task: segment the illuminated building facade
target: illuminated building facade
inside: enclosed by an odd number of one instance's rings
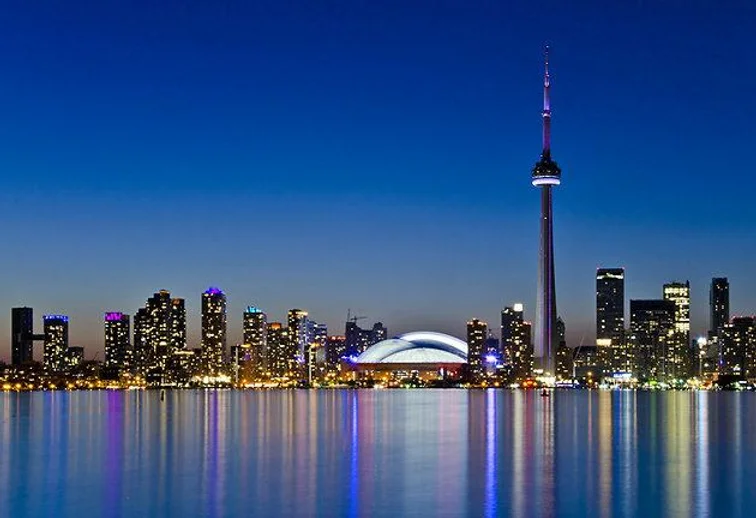
[[[270,322],[267,327],[267,362],[269,371],[273,377],[289,376],[292,363],[290,358],[291,348],[291,342],[288,336],[287,328],[283,326],[280,322]]]
[[[731,322],[723,325],[720,329],[720,347],[719,374],[751,378],[756,377],[756,323],[754,317],[734,317]]]
[[[486,340],[488,336],[488,327],[487,323],[475,318],[467,323],[468,364],[471,376],[475,379],[479,379],[484,375],[486,357],[487,353],[486,348]]]
[[[675,326],[676,304],[671,300],[630,300],[630,341],[633,347],[634,361],[633,373],[639,380],[651,380],[662,381],[674,376],[675,365],[668,365],[670,342],[675,342]]]
[[[33,308],[27,307],[19,307],[11,309],[11,358],[13,366],[18,366],[27,364],[33,361]]]
[[[177,361],[176,353],[186,349],[186,314],[184,298],[172,298],[169,290],[160,290],[147,300],[144,307],[138,309],[133,320],[133,328],[134,332],[132,354],[135,372],[152,382],[160,381],[161,383],[172,381],[175,376],[173,371]]]
[[[289,344],[286,353],[289,364],[289,370],[292,372],[298,371],[299,367],[304,365],[306,356],[309,350],[308,321],[308,313],[300,309],[292,309],[288,311],[287,320],[287,329]]]
[[[548,52],[548,46],[546,50],[543,96],[543,149],[539,160],[532,170],[532,184],[541,190],[540,242],[539,253],[539,267],[536,318],[536,332],[535,345],[541,357],[541,366],[546,373],[554,374],[556,350],[558,344],[555,327],[557,316],[554,263],[553,234],[552,188],[561,183],[561,170],[551,156],[550,139],[551,118],[550,97],[550,82]]]
[[[452,336],[433,332],[410,332],[391,339],[384,340],[373,345],[352,361],[344,363],[348,369],[361,377],[388,381],[415,376],[421,379],[459,379],[469,358],[467,343]],[[476,324],[473,334],[477,339],[481,326]],[[485,341],[485,324],[479,321],[472,321],[483,325],[483,341]]]
[[[182,298],[172,298],[170,308],[170,345],[169,354],[172,355],[179,351],[185,350],[187,345],[187,334],[186,317],[185,300]]]
[[[501,313],[501,345],[504,362],[510,366],[511,377],[519,381],[529,378],[532,374],[533,368],[533,346],[531,338],[531,325],[524,320],[524,306],[520,302],[510,307],[505,307]]]
[[[557,328],[558,344],[556,362],[556,378],[559,380],[567,380],[572,378],[573,366],[573,349],[567,346],[566,339],[566,327],[564,321],[560,318],[558,318],[556,328]]]
[[[139,308],[135,315],[133,323],[134,327],[132,354],[134,364],[133,368],[136,373],[142,376],[146,375],[152,364],[154,356],[150,343],[151,322],[146,308]]]
[[[604,375],[610,375],[615,372],[629,372],[631,368],[631,355],[625,340],[625,327],[624,304],[625,273],[623,268],[599,268],[596,275],[596,342],[599,358],[599,363]]]
[[[346,336],[342,335],[333,335],[328,337],[326,349],[326,362],[329,368],[334,368],[338,367],[342,359],[347,356]]]
[[[68,364],[67,358],[69,339],[69,318],[64,315],[43,315],[44,342],[44,358],[43,362],[45,369],[50,372],[63,372],[67,370]]]
[[[690,338],[690,285],[688,281],[684,283],[676,282],[665,284],[663,288],[663,299],[671,301],[675,303],[674,332],[668,344],[665,361],[665,373],[668,378],[675,379],[685,379],[690,375],[693,353]]]
[[[211,287],[202,293],[201,308],[202,325],[201,334],[201,343],[203,363],[203,374],[207,376],[217,376],[222,374],[226,353],[227,320],[226,309],[226,296],[221,290],[215,287]]]
[[[105,368],[115,370],[123,369],[127,367],[127,359],[129,355],[130,343],[130,316],[119,312],[109,312],[104,314],[105,348]]]
[[[243,346],[246,350],[246,360],[248,363],[250,375],[255,378],[261,377],[266,372],[267,316],[263,311],[258,308],[253,306],[248,306],[244,312],[243,317]]]

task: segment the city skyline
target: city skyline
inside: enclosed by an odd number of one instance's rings
[[[610,7],[611,24],[591,23],[573,11],[574,27],[558,23],[565,7],[554,5],[545,20],[528,9],[514,16],[504,7],[471,7],[455,38],[440,29],[458,14],[451,5],[427,12],[408,5],[395,14],[407,22],[384,31],[382,14],[343,12],[325,29],[310,21],[323,19],[318,7],[296,14],[271,10],[261,22],[253,8],[233,4],[225,15],[190,7],[177,22],[166,5],[130,18],[114,6],[100,6],[87,14],[6,6],[2,52],[7,56],[4,127],[5,149],[0,207],[10,251],[0,259],[0,268],[10,273],[0,306],[0,357],[9,361],[10,307],[31,306],[39,315],[62,313],[71,317],[70,344],[85,346],[88,355],[103,348],[102,314],[107,311],[135,312],[147,294],[165,287],[187,300],[190,343],[199,343],[199,292],[212,283],[229,291],[229,343],[240,342],[242,309],[255,303],[282,322],[291,307],[301,307],[332,328],[339,328],[349,307],[389,326],[393,334],[422,328],[462,335],[468,318],[497,323],[501,308],[521,301],[534,321],[537,241],[533,239],[538,202],[525,176],[538,149],[539,57],[544,40],[553,45],[559,123],[554,129],[555,152],[570,179],[555,206],[559,313],[566,323],[569,345],[592,341],[595,267],[624,267],[627,272],[626,300],[656,298],[662,283],[691,280],[693,336],[706,333],[710,278],[726,275],[732,284],[731,314],[754,313],[754,277],[747,259],[756,253],[748,224],[756,218],[750,195],[755,179],[744,174],[742,188],[719,197],[709,195],[723,171],[740,170],[740,149],[751,149],[754,103],[732,95],[756,81],[748,60],[750,36],[742,18],[752,13],[735,8]],[[702,38],[701,17],[728,34]],[[74,35],[43,29],[64,20]],[[186,41],[195,30],[209,38]],[[300,243],[302,254],[293,254],[292,242]],[[417,19],[430,21],[417,31]]]

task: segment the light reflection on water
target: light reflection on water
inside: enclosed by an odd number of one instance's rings
[[[641,516],[749,516],[756,505],[756,433],[756,395],[747,393],[558,392],[548,399],[534,392],[438,390],[382,391],[361,391],[169,392],[162,403],[157,392],[0,393],[0,516],[24,517],[51,516],[163,517],[288,516],[320,517],[417,516],[524,517],[591,516],[614,518]]]

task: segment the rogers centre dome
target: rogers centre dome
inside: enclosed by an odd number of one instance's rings
[[[370,347],[353,361],[353,366],[358,370],[437,370],[443,368],[456,370],[467,363],[468,349],[467,343],[459,339],[449,335],[433,332],[412,332],[379,342]]]

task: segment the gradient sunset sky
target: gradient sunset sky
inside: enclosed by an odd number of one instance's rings
[[[551,44],[554,156],[564,173],[554,197],[558,309],[567,324],[570,346],[593,339],[596,267],[625,266],[628,298],[660,298],[664,281],[691,280],[694,333],[708,328],[708,286],[711,276],[730,277],[733,314],[756,313],[754,123],[756,116],[755,4],[746,1],[526,2],[403,2],[186,1],[26,2],[13,0],[0,4],[0,222],[4,236],[0,267],[4,280],[0,304],[0,358],[9,359],[10,307],[33,306],[39,330],[44,312],[71,316],[71,345],[85,345],[88,358],[103,348],[102,315],[114,309],[132,314],[155,291],[164,288],[187,300],[191,347],[199,346],[199,295],[211,284],[227,292],[229,307],[229,344],[239,340],[242,308],[253,303],[280,321],[288,308],[303,308],[341,334],[347,309],[387,324],[390,334],[427,328],[463,336],[465,321],[478,316],[497,328],[501,306],[523,301],[532,319],[536,293],[539,193],[530,183],[530,170],[540,154],[542,45]]]

